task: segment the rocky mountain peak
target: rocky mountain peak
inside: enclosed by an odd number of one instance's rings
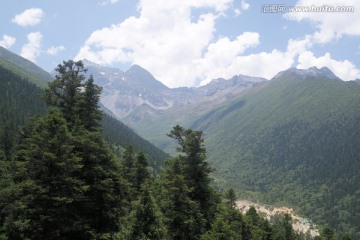
[[[281,72],[277,74],[274,78],[277,78],[285,76],[294,75],[301,78],[302,79],[304,79],[308,77],[325,78],[334,79],[339,79],[330,69],[326,67],[318,68],[314,66],[307,69],[298,69],[293,67],[287,70]]]

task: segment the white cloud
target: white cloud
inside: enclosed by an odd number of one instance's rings
[[[9,48],[16,42],[16,38],[9,36],[5,34],[5,36],[4,34],[2,40],[0,40],[0,46],[4,47],[5,48]]]
[[[307,35],[304,37],[305,38],[293,40],[295,39],[289,39],[287,49],[287,53],[294,57],[307,50],[313,46],[313,36],[309,35]]]
[[[118,2],[120,0],[105,0],[100,4],[103,6],[110,4],[112,5]]]
[[[209,69],[209,77],[200,84],[203,85],[207,83],[212,79],[222,77],[229,78],[240,73],[244,75],[256,77],[262,77],[270,79],[279,72],[289,68],[293,65],[294,61],[291,55],[287,54],[276,49],[270,52],[263,52],[254,54],[246,55],[240,55],[232,59],[231,64],[229,64],[227,68],[215,68],[211,71]]]
[[[240,8],[236,8],[234,11],[235,15],[237,16],[241,14],[243,10],[246,11],[244,10],[249,10],[250,8],[250,4],[245,1],[246,0],[242,0],[241,3]]]
[[[51,48],[47,49],[47,54],[54,56],[58,54],[60,52],[65,50],[65,47],[61,45],[62,46],[58,46],[56,47],[52,46]]]
[[[298,60],[299,64],[298,63],[297,68],[304,69],[311,68],[309,67],[315,66],[319,68],[323,67],[327,67],[332,70],[335,74],[343,80],[353,80],[357,78],[360,78],[360,71],[356,68],[354,64],[352,64],[349,60],[339,61],[332,59],[330,53],[326,53],[325,55],[319,57],[315,57],[313,53],[311,51],[307,51],[302,53],[301,53]]]
[[[40,23],[42,18],[44,15],[44,13],[42,9],[38,8],[30,8],[19,14],[15,16],[12,20],[15,23],[19,25],[24,27],[28,26],[32,26],[36,25]]]
[[[242,0],[241,3],[241,9],[244,10],[248,10],[250,8],[250,4],[248,3],[244,0]]]
[[[257,47],[260,43],[260,35],[255,32],[245,32],[234,38],[222,37],[215,39],[216,22],[219,18],[223,17],[233,2],[232,0],[186,0],[182,1],[170,0],[165,2],[160,0],[140,0],[138,5],[139,17],[130,17],[118,24],[94,31],[77,54],[76,59],[86,59],[101,64],[110,65],[116,62],[135,63],[147,69],[159,80],[170,87],[189,86],[208,83],[211,79],[220,77],[229,78],[237,74],[262,77],[270,79],[280,71],[286,70],[294,65],[296,59],[302,67],[306,62],[318,64],[317,58],[307,58],[303,53],[308,51],[314,44],[324,41],[316,34],[308,35],[298,39],[289,39],[286,51],[275,49],[246,55],[246,49]],[[329,37],[341,31],[342,34],[355,34],[357,30],[345,31],[336,25],[331,25],[332,21],[326,15],[316,20],[300,12],[300,16],[290,15],[286,18],[300,21],[306,19],[315,22],[319,33],[329,31]],[[344,79],[357,75],[356,68],[348,61],[336,61],[329,57],[326,62],[329,68],[343,67],[351,72]],[[242,1],[238,9],[232,9],[236,14],[251,7],[246,1]],[[192,14],[194,9],[201,10],[202,14],[197,16]],[[337,69],[335,73],[342,77],[347,74],[339,74]],[[297,2],[304,4],[305,0]],[[331,16],[335,14],[323,13]],[[349,13],[341,13],[342,16]]]
[[[240,15],[241,14],[241,10],[239,9],[234,9],[234,12],[236,16]]]
[[[221,38],[214,43],[209,44],[206,52],[203,57],[199,60],[201,71],[202,78],[206,78],[202,83],[202,84],[206,83],[215,78],[232,76],[239,73],[239,69],[233,67],[237,57],[244,53],[245,50],[251,47],[256,47],[259,43],[259,34],[254,32],[246,32],[238,36],[235,40],[231,41],[226,37]]]
[[[284,14],[287,19],[298,21],[308,21],[315,25],[316,31],[311,35],[306,35],[304,38],[295,40],[289,39],[287,52],[294,57],[298,57],[298,63],[297,68],[306,69],[315,66],[319,68],[323,67],[327,67],[333,71],[337,76],[344,80],[352,80],[360,77],[360,72],[353,63],[347,60],[340,61],[338,60],[332,59],[330,53],[317,57],[309,49],[316,44],[325,44],[338,39],[345,35],[350,36],[360,36],[360,30],[359,26],[360,22],[360,15],[356,13],[360,8],[360,1],[354,0],[349,0],[345,1],[339,0],[333,0],[330,2],[327,0],[319,0],[315,2],[311,0],[298,0],[296,5],[301,7],[322,6],[336,7],[341,6],[353,7],[355,12],[295,12]]]
[[[125,62],[136,63],[144,67],[154,74],[155,77],[171,87],[188,85],[193,85],[196,80],[201,69],[195,71],[194,67],[200,60],[209,43],[213,41],[215,29],[215,22],[230,6],[231,0],[221,0],[217,1],[209,0],[201,0],[183,1],[171,0],[167,1],[157,0],[150,1],[146,0],[141,0],[138,5],[138,9],[140,13],[140,17],[130,17],[119,24],[98,30],[92,33],[77,55],[75,59],[87,59],[102,64],[111,64],[115,62]],[[191,16],[192,9],[202,9],[204,13],[197,17]]]
[[[285,17],[291,20],[300,21],[306,20],[311,22],[315,24],[317,31],[313,35],[315,43],[328,43],[334,39],[342,37],[343,35],[356,36],[360,36],[360,30],[359,26],[360,20],[360,15],[356,12],[360,10],[360,1],[356,0],[349,0],[345,1],[341,0],[333,0],[330,2],[327,0],[319,0],[315,2],[312,0],[299,0],[296,5],[305,7],[312,6],[323,6],[323,5],[332,7],[345,6],[354,7],[354,12],[294,12],[285,14]]]
[[[27,35],[28,43],[25,44],[22,48],[21,53],[20,55],[25,58],[33,62],[35,62],[36,58],[40,55],[40,52],[42,36],[40,32],[33,32]]]

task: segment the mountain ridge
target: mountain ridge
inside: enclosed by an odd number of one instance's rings
[[[114,69],[105,68],[98,65],[85,62],[85,66],[89,69],[88,74],[94,75],[96,83],[103,87],[102,103],[113,112],[116,117],[123,120],[130,126],[134,126],[143,119],[141,115],[152,115],[161,114],[165,111],[172,109],[172,108],[185,107],[189,104],[197,104],[211,98],[212,104],[219,104],[229,99],[234,97],[239,93],[265,80],[264,78],[256,78],[240,75],[235,76],[228,80],[217,79],[204,86],[194,87],[190,88],[186,87],[174,88],[169,88],[153,77],[150,72],[138,65],[134,65],[125,72]],[[146,112],[140,112],[141,108]],[[144,103],[148,108],[143,107]]]
[[[330,69],[326,67],[318,68],[314,66],[307,69],[299,69],[292,67],[284,71],[279,72],[278,74],[273,77],[273,79],[279,78],[280,77],[285,74],[287,75],[291,74],[289,75],[293,74],[303,79],[310,77],[316,77],[314,78],[324,77],[330,79],[336,79],[340,80],[340,78],[335,75]]]
[[[35,64],[28,60],[4,48],[0,46],[0,63],[3,67],[12,71],[19,75],[25,79],[27,79],[32,82],[41,87],[46,87],[48,82],[52,81],[54,79],[51,74],[47,72]]]

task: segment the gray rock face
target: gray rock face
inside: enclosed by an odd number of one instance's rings
[[[228,100],[256,84],[266,80],[262,78],[254,78],[241,75],[235,76],[228,80],[222,79],[215,79],[205,86],[190,88],[184,87],[171,89],[166,86],[157,80],[146,70],[137,65],[133,65],[128,71],[124,72],[114,68],[103,67],[94,63],[84,60],[84,64],[88,69],[88,73],[93,75],[96,83],[103,88],[101,99],[101,103],[115,115],[118,119],[132,119],[129,121],[139,121],[147,115],[162,114],[163,111],[177,107],[192,105],[203,102],[208,99],[214,102],[220,102]]]

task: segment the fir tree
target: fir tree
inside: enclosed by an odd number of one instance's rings
[[[227,204],[221,205],[215,220],[214,221],[211,226],[211,229],[205,234],[201,238],[201,240],[231,240],[246,239],[244,236],[244,223],[242,214],[237,210]]]
[[[19,148],[16,158],[16,169],[14,181],[13,195],[12,212],[10,212],[5,222],[5,230],[9,239],[70,239],[70,236],[81,236],[82,228],[87,228],[79,220],[77,212],[83,197],[89,186],[83,181],[77,177],[82,170],[83,166],[80,158],[76,156],[72,142],[72,137],[67,127],[66,122],[62,117],[59,111],[53,110],[47,116],[34,119],[25,127],[20,139]]]
[[[191,189],[190,196],[191,199],[200,205],[201,212],[205,218],[207,228],[209,228],[211,223],[214,218],[217,204],[219,203],[219,198],[210,185],[211,179],[209,175],[213,170],[206,161],[206,153],[202,131],[194,131],[190,129],[185,129],[177,124],[173,129],[168,135],[168,136],[177,140],[179,145],[177,149],[182,154],[180,157],[184,164],[184,176],[189,189]]]
[[[225,193],[225,197],[227,201],[228,206],[234,208],[236,207],[236,197],[235,192],[232,188],[230,189]]]
[[[168,232],[170,239],[178,239],[185,240],[198,239],[205,229],[205,220],[200,210],[200,205],[190,198],[191,189],[188,186],[184,174],[184,167],[180,156],[167,161],[168,166],[163,174],[161,186],[163,190],[161,197],[161,206],[163,211]]]
[[[148,162],[143,152],[141,152],[136,155],[135,169],[134,174],[134,187],[137,192],[140,192],[141,190],[145,184],[150,178],[150,174],[148,168]]]
[[[58,65],[59,66],[55,69],[57,73],[53,82],[49,83],[49,87],[46,91],[44,97],[48,106],[55,107],[59,109],[63,115],[67,123],[74,127],[79,121],[79,117],[78,111],[80,110],[78,106],[81,101],[83,96],[82,89],[84,85],[83,82],[85,79],[84,75],[87,71],[84,67],[82,61],[75,62],[70,60]],[[87,113],[91,115],[93,113]]]
[[[335,234],[334,230],[328,227],[326,227],[322,229],[320,236],[322,240],[335,240]]]
[[[49,87],[46,91],[44,97],[48,106],[59,108],[70,127],[82,127],[89,131],[97,131],[100,125],[100,121],[102,118],[102,113],[99,108],[99,104],[101,89],[102,88],[94,84],[94,80],[92,75],[86,80],[84,75],[87,71],[80,60],[76,62],[70,60],[58,65],[56,69],[57,73],[55,80],[49,84]]]
[[[102,118],[102,113],[98,105],[100,99],[101,87],[94,84],[94,80],[92,74],[87,81],[83,84],[84,90],[81,94],[79,102],[77,105],[77,110],[81,123],[87,130],[92,131],[97,131],[100,126],[100,121]]]
[[[99,132],[92,132],[84,130],[82,131],[77,131],[74,140],[75,151],[78,157],[82,159],[83,168],[78,177],[90,186],[84,195],[84,200],[80,208],[83,219],[86,219],[86,224],[91,228],[91,234],[97,238],[110,239],[111,234],[116,233],[121,228],[119,220],[126,212],[127,204],[124,202],[128,193],[128,185],[126,181],[121,175],[121,169],[119,164],[110,151],[107,143],[102,138]]]
[[[163,223],[163,218],[161,213],[149,189],[149,186],[145,186],[142,190],[138,200],[134,202],[134,210],[130,215],[131,229],[129,235],[126,239],[135,240],[146,240],[144,239],[154,240],[158,239],[159,240],[166,239],[166,229]]]

